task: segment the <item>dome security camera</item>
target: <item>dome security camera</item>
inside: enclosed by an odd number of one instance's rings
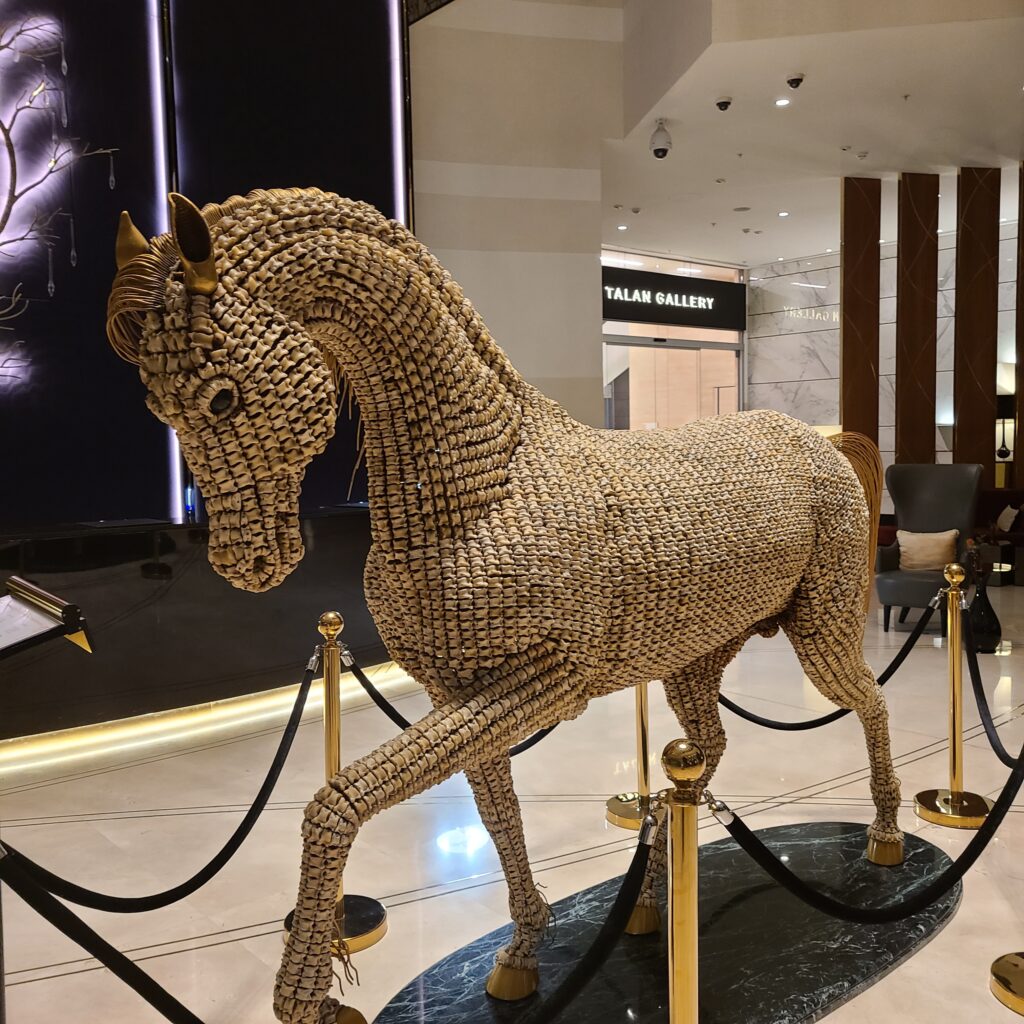
[[[720,112],[729,110],[732,104],[732,97],[721,97],[716,102],[716,106]]]
[[[650,148],[653,155],[656,159],[662,160],[666,158],[672,147],[672,140],[670,134],[666,128],[664,119],[658,119],[655,130],[652,134],[650,141]]]
[[[799,89],[805,79],[805,75],[802,73],[797,73],[787,77],[786,81],[788,86],[794,90]]]

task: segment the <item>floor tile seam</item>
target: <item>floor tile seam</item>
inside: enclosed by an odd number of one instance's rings
[[[731,698],[747,698],[778,707],[801,711],[813,716],[806,720],[811,720],[815,717],[830,714],[840,710],[849,711],[850,714],[855,714],[855,710],[843,708],[836,704],[829,702],[828,706],[816,709],[808,707],[806,703],[798,704],[783,700],[749,692],[723,687],[722,692]],[[787,724],[798,724],[805,719],[794,719]]]
[[[254,939],[278,933],[279,928],[275,927],[265,931],[252,933],[251,929],[265,926],[262,922],[214,933],[209,933],[186,939],[172,940],[149,947],[139,947],[125,951],[126,955],[135,951],[190,943],[181,948],[165,950],[145,956],[131,958],[136,962],[182,954],[197,950]],[[457,880],[394,895],[409,895],[415,898],[397,900],[392,896],[382,897],[389,909],[408,906],[451,895],[455,895],[504,882],[504,876],[499,869],[479,876],[467,876],[480,879],[470,885],[456,886]],[[531,870],[537,875],[607,857],[629,852],[630,846],[602,850],[602,845],[613,846],[625,843],[632,837],[626,835],[609,843],[555,855],[540,861],[531,861]],[[11,982],[11,986],[50,980],[101,969],[103,965],[96,963],[78,971],[57,972],[41,977]],[[790,800],[777,800],[763,807],[744,806],[733,810],[747,810],[747,817],[803,802],[801,798]],[[706,817],[698,826],[699,832],[722,826],[714,817]],[[213,942],[201,942],[202,939],[231,931],[245,931],[245,935],[236,935]],[[9,978],[22,973],[46,970],[59,965],[43,965],[10,973]],[[578,852],[601,851],[586,857],[579,857]],[[426,890],[446,885],[444,891],[432,893]],[[67,961],[69,965],[81,962],[86,964],[91,957],[80,961]],[[560,861],[560,863],[548,863],[544,861]]]
[[[185,948],[155,953],[139,957],[129,957],[133,963],[142,963],[152,960],[175,956],[179,956],[205,949],[242,942],[277,934],[282,930],[280,924],[278,927],[250,935],[194,945]],[[91,958],[92,962],[74,971],[56,972],[36,978],[16,980],[12,982],[5,982],[6,988],[11,988],[54,980],[59,980],[78,975],[107,969],[102,964]]]
[[[233,737],[199,747],[194,747],[187,750],[173,751],[81,772],[28,783],[6,789],[0,789],[0,799],[59,785],[64,785],[122,771],[145,767],[192,754],[204,753],[225,748],[250,739],[259,738],[277,734],[280,730],[275,727],[243,737]],[[300,721],[300,727],[319,724],[322,720],[318,715]]]
[[[254,934],[248,934],[254,929],[260,928],[264,929],[273,924],[279,932],[282,928],[281,921],[265,921],[199,934],[136,947],[130,947],[120,950],[124,955],[139,961],[145,957],[132,957],[132,954],[143,953],[152,950],[164,950],[164,947],[184,947],[180,949],[168,950],[172,952],[187,952],[190,947],[182,944],[198,944],[203,940],[220,936],[230,936],[230,941],[243,941],[268,933],[264,931]],[[82,956],[74,959],[29,967],[20,968],[6,972],[5,977],[10,978],[63,967],[72,967],[83,964],[99,964],[93,956]],[[61,972],[57,972],[52,976],[59,976]],[[243,931],[247,934],[233,934]]]
[[[281,721],[256,731],[223,738],[219,741],[188,747],[147,758],[142,758],[92,771],[71,774],[8,789],[0,789],[0,798],[6,796],[68,782],[87,779],[99,775],[139,767],[197,753],[202,753],[279,733],[287,721],[288,714],[283,712]],[[377,706],[368,697],[366,701],[342,711],[342,717],[368,710]],[[318,724],[323,720],[320,712],[310,712],[303,715],[300,727]],[[389,698],[392,703],[421,695],[425,692],[419,688],[410,688],[408,692]]]
[[[805,787],[801,787],[795,790],[786,791],[781,794],[769,794],[765,796],[768,798],[781,797],[787,797],[794,793],[798,793],[802,789],[817,785],[829,783],[845,777],[845,775],[863,775],[868,769],[862,768],[852,770],[843,776],[839,776],[824,781],[824,783],[810,783]],[[908,752],[898,754],[894,756],[894,765],[899,766],[901,759],[909,754],[918,752],[936,744],[942,744],[946,741],[937,739],[931,743],[915,748]],[[984,729],[979,725],[965,731],[965,739],[971,739],[976,738],[978,729]],[[471,795],[460,795],[447,798],[448,800],[461,799],[461,800],[472,799]],[[968,737],[966,733],[974,731],[974,735]]]
[[[8,789],[0,789],[0,799],[46,788],[56,785],[79,781],[136,767],[142,767],[192,753],[201,753],[231,745],[249,739],[266,736],[277,732],[276,727],[244,736],[228,738],[221,742],[169,753],[155,757],[96,770],[91,772],[59,777],[46,781]],[[739,696],[744,696],[789,708],[807,710],[806,705],[796,705],[756,695],[733,690]],[[1008,712],[1002,713],[1011,715],[1011,720],[1024,714],[1024,704],[1019,704]],[[303,726],[320,722],[320,716],[314,716],[301,722]],[[413,691],[396,699],[402,699],[418,695],[418,691]],[[361,707],[350,710],[355,711],[364,709]],[[365,707],[371,707],[373,703],[368,703]]]
[[[213,805],[207,808],[171,809],[164,811],[155,809],[139,812],[101,812],[95,815],[0,819],[0,831],[5,832],[27,828],[113,822],[137,820],[156,820],[226,814],[244,814],[251,805],[238,804],[233,806]],[[605,803],[608,795],[598,794],[577,796],[557,794],[552,796],[544,794],[535,794],[518,798],[521,805]],[[447,806],[458,803],[473,803],[472,794],[459,797],[425,799],[413,799],[403,802],[402,806]],[[309,800],[269,802],[264,812],[302,811],[309,804]]]

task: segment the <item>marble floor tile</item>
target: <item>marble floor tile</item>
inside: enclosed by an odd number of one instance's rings
[[[250,803],[276,748],[284,715],[211,738],[166,742],[113,756],[5,774],[0,783],[0,827],[5,838],[46,866],[85,885],[126,896],[159,891],[188,877],[223,843]],[[271,1022],[270,995],[281,950],[280,921],[295,899],[303,808],[322,779],[321,731],[315,714],[306,718],[269,806],[246,843],[221,874],[193,896],[159,912],[118,917],[83,910],[83,918],[156,977],[208,1024]],[[507,898],[493,846],[483,832],[465,780],[458,776],[367,823],[355,844],[346,873],[346,890],[380,897],[389,907],[390,931],[384,942],[356,956],[361,983],[347,998],[370,1018],[428,965],[507,921]],[[533,868],[551,902],[624,871],[634,839],[603,821],[605,797],[634,787],[637,772],[631,690],[600,700],[514,763]],[[1024,803],[1020,801],[965,882],[964,905],[942,933],[896,971],[831,1015],[840,1024],[956,1019],[1007,1024],[1015,1017],[988,994],[988,963],[998,955],[1024,946]],[[757,828],[803,821],[850,820],[868,824],[873,816],[863,734],[856,716],[804,733],[768,731],[722,711],[729,745],[711,788]],[[86,1019],[116,1024],[162,1020],[90,958],[7,893],[4,902],[9,1019],[13,1024],[42,1024],[87,1006]],[[946,784],[947,649],[935,632],[928,632],[886,688],[893,750],[903,794],[902,825],[956,857],[971,836],[926,824],[913,816],[914,792]],[[735,701],[760,715],[786,720],[812,718],[834,709],[805,678],[785,636],[753,639],[725,672],[724,690]],[[991,591],[1010,646],[1005,656],[981,657],[986,689],[1008,749],[1024,745],[1024,587]],[[989,748],[967,688],[965,692],[966,777],[969,788],[994,796],[1008,775]],[[355,759],[395,734],[393,725],[371,705],[348,710],[342,727],[345,759]],[[876,672],[884,668],[908,637],[905,627],[883,633],[880,609],[871,608],[864,657]],[[661,786],[660,749],[680,732],[658,684],[651,684],[652,779]],[[397,698],[403,714],[413,720],[428,711],[428,700],[419,692]],[[705,814],[699,831],[702,843],[723,837],[722,827]]]

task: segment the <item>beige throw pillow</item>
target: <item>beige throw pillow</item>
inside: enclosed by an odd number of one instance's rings
[[[1010,532],[1016,520],[1019,510],[1015,507],[1011,505],[1007,505],[1006,507],[998,517],[996,521],[996,525],[1001,532]]]
[[[898,530],[897,535],[900,556],[899,564],[900,570],[942,570],[946,564],[956,561],[956,547],[959,531],[955,529],[936,533],[916,533]]]

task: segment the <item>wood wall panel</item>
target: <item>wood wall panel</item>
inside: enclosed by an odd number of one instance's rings
[[[938,246],[937,245],[939,175],[903,173],[899,180],[897,268],[895,460],[901,463],[934,463],[935,437]]]
[[[999,218],[1000,174],[999,168],[961,168],[958,177],[957,209],[956,298],[954,348],[954,431],[953,460],[959,463],[979,463],[983,464],[982,487],[993,487],[995,452]]]
[[[879,291],[879,244],[881,201],[881,183],[880,179],[844,178],[842,184],[842,211],[840,369],[840,418],[844,430],[860,432],[878,443]]]

